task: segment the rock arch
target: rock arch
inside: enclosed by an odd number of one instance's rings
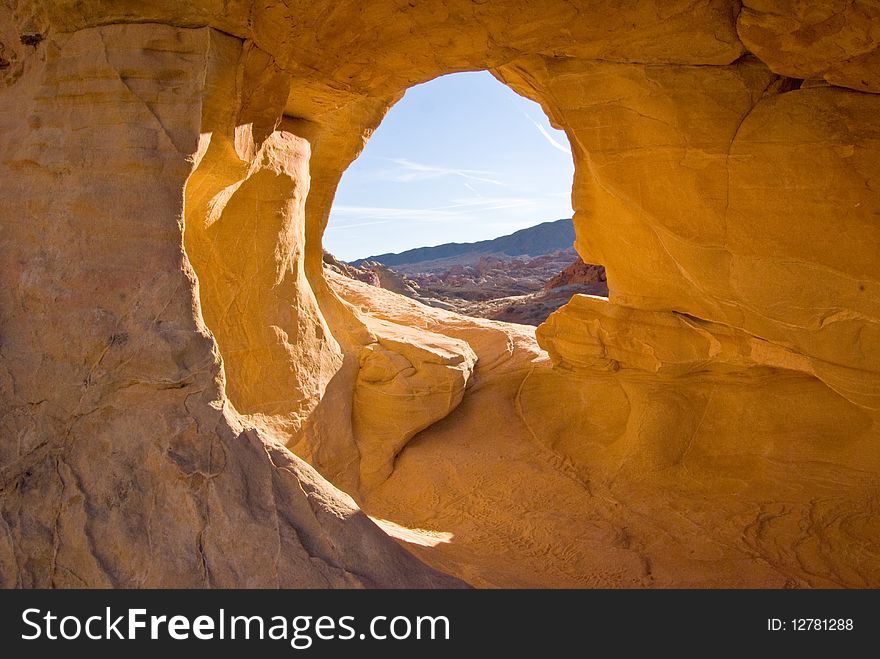
[[[3,444],[3,579],[8,585],[447,585],[454,583],[397,549],[348,499],[280,445],[287,444],[343,489],[364,495],[384,481],[404,443],[457,408],[469,381],[520,377],[508,402],[562,472],[617,501],[624,513],[596,507],[630,566],[601,578],[619,585],[634,571],[664,573],[657,583],[874,584],[880,577],[868,511],[878,504],[869,484],[877,472],[880,229],[877,225],[878,87],[869,7],[762,10],[728,0],[633,3],[401,2],[214,3],[20,3],[2,19],[4,218],[2,427],[14,441]],[[407,331],[405,320],[360,311],[329,287],[322,270],[320,241],[339,176],[404,89],[447,72],[485,69],[541,106],[569,136],[577,165],[573,195],[579,252],[608,269],[610,300],[577,299],[537,331],[554,368],[516,331],[435,318],[417,320],[431,333]],[[687,537],[714,530],[697,560],[673,540],[649,550],[645,514],[671,535],[682,529],[647,492],[680,509],[700,500]],[[416,392],[416,404],[390,408],[381,400]],[[867,44],[851,57],[825,57],[853,41]],[[583,556],[601,557],[595,537]],[[792,477],[790,490],[772,483]]]

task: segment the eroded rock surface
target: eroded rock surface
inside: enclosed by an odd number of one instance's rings
[[[657,0],[633,3],[504,0],[496,2],[223,1],[15,0],[0,11],[0,583],[5,586],[448,586],[462,583],[419,562],[381,529],[417,528],[449,542],[408,543],[423,561],[478,585],[729,586],[879,586],[880,376],[880,90],[877,79],[877,15],[873,4]],[[457,316],[348,280],[326,280],[320,244],[337,182],[387,110],[410,86],[448,72],[483,69],[540,104],[573,144],[576,247],[584,260],[606,266],[609,299],[576,298],[537,331],[544,353],[526,328]],[[354,496],[384,527],[374,525],[338,487]]]
[[[370,320],[369,327],[377,335],[376,342],[365,346],[359,357],[359,367],[354,395],[352,425],[360,454],[360,477],[364,487],[372,487],[384,481],[392,473],[394,460],[412,436],[448,415],[462,400],[477,358],[468,343],[457,339],[380,320]]]

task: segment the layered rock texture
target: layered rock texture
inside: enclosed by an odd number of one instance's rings
[[[0,584],[6,586],[455,586],[466,582],[482,586],[879,586],[880,577],[880,97],[876,3],[654,0],[633,3],[503,0],[488,2],[223,1],[11,0],[0,11]],[[324,275],[321,242],[336,184],[389,107],[411,86],[445,73],[487,68],[503,83],[539,102],[573,147],[576,248],[585,262],[605,265],[609,298],[576,297],[537,329],[457,316],[334,274]]]

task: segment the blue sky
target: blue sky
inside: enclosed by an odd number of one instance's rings
[[[540,106],[514,93],[486,72],[451,74],[414,87],[389,112],[360,155],[342,177],[324,238],[324,247],[343,260],[449,242],[467,242],[497,237],[541,222],[571,216],[572,159],[566,134],[551,127]]]

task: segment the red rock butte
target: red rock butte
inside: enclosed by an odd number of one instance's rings
[[[512,587],[797,587],[880,586],[880,10],[876,2],[524,0],[195,0],[10,0],[0,14],[0,586],[20,587]],[[606,267],[609,298],[577,296],[536,329],[456,315],[323,271],[321,242],[337,183],[391,105],[411,86],[454,71],[484,70],[540,106],[570,140],[574,158],[575,247],[584,261]]]

